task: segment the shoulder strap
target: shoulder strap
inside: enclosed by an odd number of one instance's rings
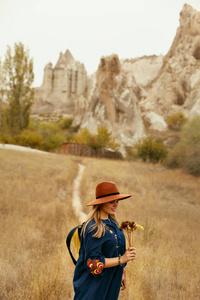
[[[75,265],[76,265],[76,261],[72,253],[70,248],[71,240],[76,230],[78,229],[78,233],[80,237],[81,228],[82,230],[82,225],[79,225],[75,227],[68,233],[66,240],[66,243],[69,253],[74,264]]]

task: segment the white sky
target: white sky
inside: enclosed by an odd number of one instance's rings
[[[200,0],[0,0],[0,56],[3,60],[8,44],[13,48],[15,42],[22,42],[30,51],[30,55],[34,60],[35,86],[41,86],[43,78],[43,69],[48,62],[56,63],[59,57],[59,52],[65,52],[68,48],[75,59],[83,63],[88,73],[91,74],[97,70],[101,57],[117,53],[120,59],[125,58],[132,58],[145,55],[161,54],[165,55],[169,49],[175,36],[177,28],[179,25],[179,15],[185,2],[200,12]]]

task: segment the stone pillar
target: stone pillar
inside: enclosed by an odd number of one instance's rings
[[[58,93],[62,92],[63,85],[64,69],[62,68],[54,68],[53,84],[53,92],[58,92]]]
[[[49,63],[45,66],[44,71],[43,82],[42,87],[46,93],[50,93],[52,92],[53,84],[53,72],[52,63]]]
[[[72,81],[71,90],[71,94],[76,94],[76,84],[77,76],[77,72],[76,68],[72,68]]]

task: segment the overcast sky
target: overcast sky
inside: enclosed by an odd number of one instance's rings
[[[13,46],[15,42],[22,42],[30,51],[30,55],[34,60],[35,86],[41,86],[43,78],[43,69],[48,62],[52,62],[54,66],[58,59],[60,52],[65,52],[68,48],[75,59],[85,64],[88,75],[96,71],[101,57],[117,53],[120,59],[125,58],[132,58],[145,55],[161,54],[165,55],[169,49],[174,38],[179,24],[179,15],[185,2],[200,12],[200,0],[107,0],[0,0],[0,57],[3,59],[5,53],[8,45]]]

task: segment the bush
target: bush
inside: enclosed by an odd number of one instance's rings
[[[0,134],[0,143],[7,144],[15,144],[14,137],[8,134]]]
[[[87,128],[81,130],[81,131],[74,135],[72,140],[73,142],[84,143],[89,147],[90,147],[95,150],[96,150],[99,148],[110,148],[113,150],[118,150],[119,146],[115,141],[111,134],[105,126],[99,126],[97,130],[97,134],[91,134]]]
[[[148,160],[151,162],[155,163],[159,161],[163,161],[167,156],[167,151],[166,147],[163,143],[161,139],[149,136],[141,140],[139,140],[135,147],[137,153],[137,157],[141,158],[143,161],[147,161]]]
[[[134,147],[127,146],[125,147],[126,159],[131,160],[136,160],[137,158],[137,153],[136,149],[132,148]]]
[[[170,151],[165,163],[168,167],[174,168],[175,167],[179,167],[183,168],[186,172],[193,175],[198,176],[200,175],[200,117],[198,116],[191,119],[187,124],[186,123],[182,129],[181,136],[180,140],[176,146]]]
[[[90,135],[90,133],[88,129],[86,128],[82,129],[77,133],[75,134],[74,135],[72,139],[72,142],[78,143],[82,143],[86,144],[88,139]]]
[[[72,118],[63,118],[65,119],[60,119],[59,123],[57,124],[59,125],[61,129],[69,129],[71,127],[73,120]]]
[[[27,147],[35,148],[40,149],[42,147],[43,141],[42,135],[39,132],[30,130],[24,130],[19,134],[14,137],[15,144]]]
[[[195,116],[197,117],[192,118],[183,128],[181,136],[181,141],[186,144],[196,146],[196,145],[200,146],[200,116]]]
[[[168,154],[167,158],[164,160],[164,164],[170,168],[177,168],[182,167],[182,162],[186,159],[186,155],[185,150],[184,152],[182,146],[179,142]]]
[[[177,113],[172,115],[168,118],[168,122],[167,123],[169,128],[175,130],[181,130],[182,126],[187,122],[187,118],[183,115],[185,114],[179,113]]]
[[[200,176],[200,149],[197,151],[195,151],[189,155],[188,159],[184,161],[183,166],[184,170],[188,173],[196,176]]]
[[[42,135],[43,141],[42,146],[42,150],[48,151],[56,149],[60,147],[63,142],[65,142],[65,138],[64,135],[57,124],[48,124],[42,123],[44,124],[40,124],[38,129],[41,135]]]

